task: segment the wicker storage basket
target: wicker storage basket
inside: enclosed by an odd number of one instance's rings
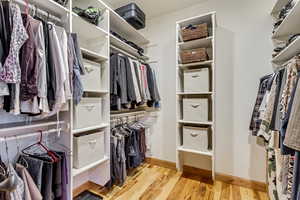
[[[183,28],[181,31],[181,33],[183,41],[186,41],[208,37],[208,28],[207,23],[203,23],[203,24],[193,26],[193,28]]]
[[[197,48],[199,49],[186,50],[182,51],[181,54],[181,58],[182,64],[192,63],[195,62],[199,62],[208,60],[208,55],[206,49],[207,48]]]

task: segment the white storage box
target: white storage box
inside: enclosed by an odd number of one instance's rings
[[[104,133],[102,130],[101,132],[97,132],[86,134],[82,134],[74,135],[73,143],[74,153],[73,162],[74,168],[78,169],[84,167],[88,165],[96,162],[100,160],[104,159],[105,154],[104,141]]]
[[[200,151],[204,152],[208,152],[209,150],[209,141],[212,141],[208,138],[210,137],[209,133],[208,128],[193,127],[187,126],[183,126],[183,148],[187,149]]]
[[[83,62],[86,74],[82,76],[81,77],[84,89],[84,91],[93,92],[101,91],[101,66],[99,63],[91,62],[93,61],[84,60]]]
[[[183,98],[183,120],[187,121],[204,122],[208,122],[209,120],[209,102],[208,98]]]
[[[203,68],[201,69],[189,70],[185,70],[184,73],[184,92],[209,92],[210,88],[209,85],[209,69],[207,68]]]
[[[86,128],[88,127],[100,125],[102,122],[102,108],[101,110],[102,104],[102,99],[100,98],[82,98],[81,102],[76,106],[75,105],[74,114],[74,125],[75,129]]]

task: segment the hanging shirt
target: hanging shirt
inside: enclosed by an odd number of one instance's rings
[[[21,101],[27,101],[38,95],[37,76],[38,69],[36,64],[37,64],[38,55],[37,52],[37,45],[36,41],[37,33],[40,27],[41,23],[40,21],[34,19],[29,15],[24,15],[26,14],[22,15],[24,25],[26,28],[29,38],[23,46],[21,50],[21,69],[22,77],[21,75],[20,95]]]
[[[55,28],[58,38],[60,42],[60,48],[62,55],[63,61],[63,65],[65,69],[65,71],[64,69],[66,79],[64,83],[64,88],[67,101],[68,99],[69,101],[72,97],[72,95],[70,85],[70,72],[68,60],[68,40],[66,32],[64,28],[57,26],[55,26]]]
[[[0,80],[5,82],[8,83],[19,83],[21,80],[21,73],[19,56],[19,52],[21,48],[28,38],[28,35],[22,21],[21,12],[19,6],[15,4],[11,3],[10,5],[10,9],[13,20],[13,26],[12,30],[10,43],[9,54],[5,61],[4,65],[3,66],[1,70],[0,68]]]
[[[64,65],[63,55],[62,55],[59,38],[58,38],[55,26],[57,26],[49,21],[48,25],[53,28],[49,28],[49,50],[51,54],[51,61],[55,69],[56,83],[55,103],[53,109],[49,115],[51,115],[55,114],[60,111],[63,105],[67,102],[66,95],[64,87],[64,85],[67,79],[66,74],[66,69]]]
[[[136,98],[136,102],[139,103],[142,101],[139,87],[138,80],[136,73],[135,66],[134,67],[134,62],[133,60],[129,58],[130,69],[131,69],[130,71],[132,75],[133,83],[134,91]]]

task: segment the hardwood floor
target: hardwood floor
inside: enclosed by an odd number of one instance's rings
[[[89,183],[84,187],[80,189],[83,190],[87,188],[92,192],[103,196],[105,200],[270,200],[265,192],[256,191],[251,189],[228,184],[218,181],[213,184],[209,181],[191,174],[182,174],[174,170],[169,169],[149,164],[144,164],[129,175],[126,182],[123,187],[115,186],[111,189],[102,188],[95,184]]]

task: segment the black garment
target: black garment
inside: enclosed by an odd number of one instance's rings
[[[48,64],[46,74],[47,72],[47,97],[50,111],[51,110],[53,110],[54,105],[56,101],[56,90],[57,86],[56,81],[56,71],[54,63],[52,62],[55,58],[54,59],[52,53],[50,50],[49,31],[53,28],[52,25],[51,25],[44,21],[43,22],[42,20],[44,29],[45,37],[45,45],[47,45],[45,49],[47,49],[46,56],[46,60]]]
[[[10,16],[11,16],[10,11],[10,4],[8,1],[4,1],[0,3],[0,38],[2,41],[3,51],[4,49],[3,54],[1,60],[1,62],[3,65],[9,53],[10,48],[10,44],[12,29],[12,22]],[[4,96],[4,104],[3,109],[8,113],[13,105],[11,105],[13,101],[12,96],[10,95],[6,96]],[[8,84],[8,86],[10,94],[14,91],[13,90],[12,84]]]

